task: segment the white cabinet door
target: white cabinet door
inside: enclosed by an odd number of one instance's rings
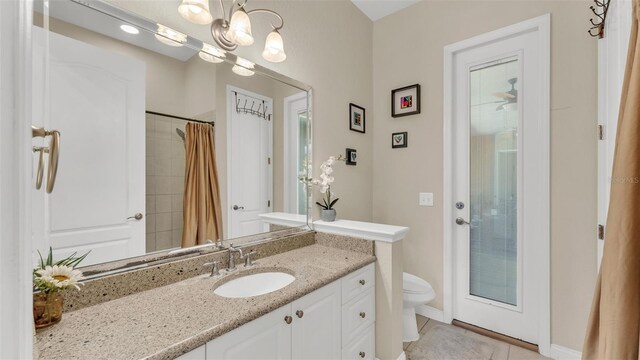
[[[206,345],[203,345],[195,349],[176,358],[176,360],[205,360],[206,356]]]
[[[206,348],[206,360],[242,360],[265,359],[273,360],[282,359],[291,359],[291,344],[292,324],[288,324],[284,318],[291,315],[291,303],[274,311],[207,343]]]
[[[341,289],[340,282],[337,281],[299,299],[292,303],[293,318],[292,349],[292,358],[297,360],[302,359],[339,359],[341,355]]]
[[[76,251],[80,254],[92,250],[82,265],[89,265],[145,254],[145,219],[127,219],[137,213],[145,214],[145,66],[142,62],[52,32],[46,33],[40,28],[33,27],[34,65],[33,88],[34,92],[34,124],[61,132],[59,167],[53,193],[45,194],[44,190],[33,190],[33,235],[35,248],[46,254],[50,245],[53,249],[55,258],[65,257]],[[43,145],[43,139],[34,139],[34,145]],[[34,175],[37,169],[37,154],[34,154]]]

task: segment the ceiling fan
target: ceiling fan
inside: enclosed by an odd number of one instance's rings
[[[497,106],[496,111],[506,110],[511,111],[517,109],[518,92],[515,88],[515,83],[517,82],[517,78],[512,78],[507,81],[511,85],[511,89],[506,92],[502,92],[494,93],[493,95],[499,98],[502,98],[502,101],[497,101],[501,104]]]

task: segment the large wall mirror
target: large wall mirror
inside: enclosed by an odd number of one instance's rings
[[[60,131],[59,162],[52,193],[47,193],[50,179],[44,176],[40,189],[36,189],[40,171],[48,165],[47,139],[34,138],[33,234],[35,247],[42,252],[51,246],[56,257],[91,251],[83,265],[126,263],[140,263],[129,259],[156,258],[194,253],[194,249],[221,249],[229,239],[239,242],[259,241],[278,233],[306,230],[268,227],[260,216],[276,212],[287,213],[306,222],[309,204],[306,180],[311,157],[310,87],[213,48],[206,43],[101,1],[54,0],[36,3],[34,17],[33,90],[35,127]]]

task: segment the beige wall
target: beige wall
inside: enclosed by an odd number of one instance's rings
[[[429,305],[443,309],[442,206],[443,50],[444,46],[479,34],[547,13],[551,13],[552,24],[551,57],[551,177],[552,343],[581,350],[596,274],[596,246],[594,232],[596,221],[596,107],[597,41],[586,34],[586,21],[590,16],[587,1],[439,1],[419,3],[374,23],[373,67],[375,123],[373,127],[373,154],[375,161],[373,172],[373,221],[407,226],[412,229],[404,243],[404,269],[428,280],[437,292],[437,298]],[[422,114],[395,119],[390,117],[390,90],[415,83],[422,84]],[[391,132],[408,131],[408,148],[392,150],[389,144]],[[418,192],[434,192],[435,207],[418,207]]]
[[[372,111],[372,33],[373,23],[349,1],[315,0],[299,1],[262,1],[248,4],[249,8],[270,8],[281,14],[286,21],[281,33],[285,41],[286,61],[276,64],[265,61],[261,56],[262,48],[273,19],[263,13],[252,18],[252,30],[256,41],[253,46],[238,49],[234,53],[313,87],[313,155],[315,175],[319,172],[318,165],[331,155],[344,154],[346,148],[358,149],[358,166],[346,166],[342,163],[334,167],[336,182],[332,189],[341,199],[337,205],[338,217],[368,221],[372,215],[372,134],[371,129],[374,122]],[[122,0],[109,0],[114,4],[155,20],[204,41],[212,42],[209,27],[189,23],[177,15],[175,0],[150,0],[144,1]],[[367,134],[348,131],[348,105],[351,101],[367,109]]]

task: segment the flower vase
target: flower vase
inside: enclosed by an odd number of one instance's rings
[[[57,291],[47,293],[37,293],[33,295],[33,309],[34,321],[36,329],[44,328],[55,324],[61,321],[63,310],[63,296]]]
[[[330,209],[326,210],[324,209],[322,210],[321,211],[321,219],[326,222],[331,222],[335,221],[336,217],[336,210],[334,209]]]

